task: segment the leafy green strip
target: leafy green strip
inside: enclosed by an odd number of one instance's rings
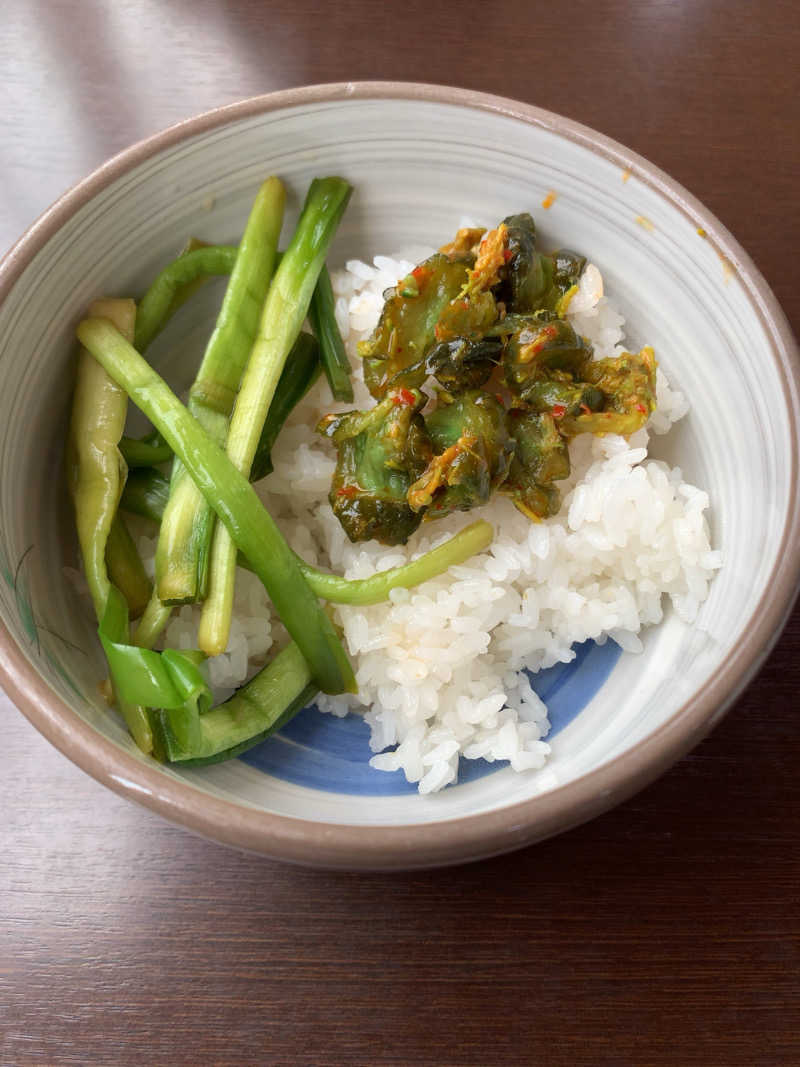
[[[322,267],[309,308],[309,316],[313,330],[320,344],[322,362],[334,399],[345,402],[353,402],[354,396],[350,374],[350,364],[336,320],[334,308],[335,304],[330,276],[327,267]]]
[[[154,736],[154,749],[162,759],[187,765],[201,765],[231,758],[256,744],[279,729],[314,698],[319,689],[311,681],[308,664],[296,644],[292,642],[251,680],[226,701],[213,708],[211,691],[201,669],[203,653],[168,649],[161,654],[127,644],[127,611],[124,598],[112,585],[98,632],[109,664],[117,698],[130,704],[151,709],[149,720]]]
[[[300,332],[284,366],[273,397],[250,470],[250,480],[254,483],[272,472],[271,451],[286,420],[299,402],[317,380],[320,373],[319,345],[316,339],[306,332]]]
[[[151,433],[141,439],[123,437],[119,444],[119,449],[129,469],[159,465],[172,459],[172,451],[163,441],[157,433]]]
[[[128,625],[127,606],[120,592],[111,585],[98,632],[107,658],[116,696],[122,702],[165,710],[170,727],[182,746],[190,747],[196,744],[199,736],[199,716],[212,706],[212,693],[199,667],[204,658],[202,654],[168,649],[161,653],[139,648],[128,643]]]
[[[201,278],[230,274],[239,249],[235,246],[212,245],[185,252],[169,264],[160,272],[139,303],[134,338],[135,347],[140,351],[145,351],[154,338],[163,328],[171,314],[181,302],[180,292]]]
[[[278,730],[313,699],[319,689],[311,682],[308,665],[296,644],[292,642],[252,679],[225,702],[199,717],[198,731],[192,744],[186,745],[181,742],[172,727],[172,720],[167,712],[155,712],[151,717],[158,751],[169,761],[194,766],[217,762],[234,757]]]
[[[465,527],[442,544],[414,560],[363,579],[349,579],[319,570],[295,555],[299,568],[314,593],[330,602],[357,605],[377,604],[387,599],[394,588],[412,588],[464,562],[472,556],[488,547],[493,537],[493,527],[484,520],[478,520]],[[167,478],[156,469],[137,471],[137,479],[126,487],[121,500],[122,508],[159,522],[168,484]],[[239,566],[250,568],[247,560],[240,554],[237,560]]]

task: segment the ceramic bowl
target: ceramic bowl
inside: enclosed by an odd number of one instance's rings
[[[645,785],[708,732],[763,661],[791,607],[798,579],[798,357],[784,314],[749,258],[717,220],[671,179],[634,153],[571,121],[513,101],[440,87],[378,83],[313,87],[272,94],[199,116],[119,154],[56,203],[13,248],[0,267],[0,570],[0,681],[35,726],[72,760],[109,787],[212,839],[287,860],[334,867],[388,869],[452,863],[515,849],[586,820]],[[553,755],[542,772],[517,775],[504,765],[466,764],[459,784],[423,798],[400,777],[369,769],[366,729],[360,719],[333,720],[310,710],[244,759],[205,769],[178,771],[141,756],[97,692],[103,668],[91,618],[63,571],[78,560],[69,509],[60,472],[75,356],[74,327],[92,298],[104,293],[137,294],[191,234],[213,242],[237,239],[259,180],[272,172],[281,175],[290,189],[290,215],[313,176],[340,172],[356,190],[331,254],[332,263],[448,238],[463,214],[493,221],[515,210],[533,210],[548,243],[587,249],[628,321],[628,340],[652,343],[669,377],[692,401],[692,410],[658,448],[710,494],[712,538],[725,560],[696,624],[686,627],[673,613],[646,634],[641,655],[619,654],[614,645],[582,647],[574,663],[545,673],[536,683],[551,709]],[[215,312],[210,291],[174,336],[176,346],[196,350]]]

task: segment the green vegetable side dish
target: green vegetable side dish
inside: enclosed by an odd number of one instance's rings
[[[66,448],[66,481],[75,509],[78,536],[85,575],[98,621],[102,621],[114,592],[106,559],[107,548],[127,470],[119,448],[127,412],[127,395],[83,348],[79,354],[72,414]],[[132,300],[95,301],[89,312],[100,315],[121,335],[132,337],[136,310]],[[118,696],[119,708],[134,739],[143,751],[150,752],[153,746],[151,727],[144,707]],[[127,601],[124,618],[120,618],[115,636],[127,641],[128,621]]]
[[[422,522],[422,516],[416,514],[408,499],[410,485],[423,473],[432,453],[431,443],[420,412],[427,399],[419,390],[390,389],[385,398],[370,410],[326,417],[317,428],[338,447],[338,458],[330,498],[333,511],[352,541],[376,539],[386,544],[405,543]]]
[[[562,500],[557,483],[570,475],[569,441],[581,432],[629,435],[643,426],[655,408],[656,363],[652,349],[594,361],[592,347],[565,318],[586,264],[585,256],[564,249],[548,254],[537,247],[535,222],[527,212],[506,217],[494,230],[465,229],[388,291],[378,324],[369,339],[359,344],[366,384],[378,403],[372,409],[324,417],[317,428],[338,447],[338,460],[328,500],[351,542],[375,538],[388,545],[405,543],[421,522],[486,504],[495,490],[508,495],[519,509],[535,521],[557,514]],[[418,392],[432,377],[437,396],[430,400]]]
[[[387,598],[393,588],[411,588],[488,547],[493,531],[487,522],[473,522],[436,549],[405,565],[354,582],[316,569],[292,552],[248,481],[270,475],[271,451],[289,414],[324,370],[333,399],[352,400],[349,365],[333,312],[333,295],[324,259],[352,190],[341,178],[314,180],[295,233],[285,253],[277,252],[285,191],[276,177],[261,186],[240,245],[207,246],[194,239],[158,276],[137,307],[131,300],[96,301],[77,330],[81,348],[67,451],[67,479],[74,502],[81,552],[117,704],[138,747],[160,760],[196,766],[233,757],[278,729],[322,689],[333,694],[355,690],[355,679],[335,628],[321,601],[371,605]],[[174,604],[201,600],[213,623],[200,648],[224,650],[236,560],[258,574],[292,640],[254,677],[216,708],[203,670],[204,651],[152,650]],[[231,275],[220,314],[185,407],[141,355],[174,313],[213,275]],[[388,401],[380,447],[370,438],[369,454],[354,465],[360,478],[371,469],[374,489],[389,483],[411,526],[421,521],[404,496],[434,457],[419,409],[426,400],[417,393],[411,408]],[[142,515],[160,528],[156,586],[152,592],[122,512]],[[140,440],[123,437],[128,397],[147,415],[154,429]],[[436,358],[443,377],[460,361],[459,351],[446,351]],[[493,340],[479,350],[480,361],[500,352]],[[396,443],[386,430],[405,425],[405,441]],[[132,638],[129,620],[145,610]],[[300,331],[307,315],[315,336]],[[376,437],[379,415],[366,419]],[[407,464],[387,475],[385,463]],[[391,514],[380,532],[393,528]]]
[[[271,281],[283,217],[285,192],[279,179],[269,178],[259,190],[234,262],[216,325],[189,393],[188,410],[217,444],[224,445],[230,416],[244,368],[255,337],[260,311]],[[212,536],[214,531],[213,512],[179,461],[175,460],[172,467],[169,499],[162,520],[156,554],[156,596],[165,605],[192,603],[205,598]]]
[[[296,556],[298,565],[311,588],[320,597],[329,602],[356,605],[372,605],[386,600],[394,588],[411,588],[441,574],[449,568],[462,563],[491,544],[493,533],[491,525],[482,519],[469,524],[442,544],[409,563],[397,566],[362,579],[347,579],[317,569]],[[169,485],[168,479],[156,469],[132,472],[121,499],[120,508],[156,522],[160,520]],[[251,570],[249,562],[240,553],[237,559],[238,566]]]
[[[225,446],[226,454],[237,471],[249,477],[271,403],[286,360],[301,330],[331,241],[351,195],[351,187],[340,178],[323,178],[311,183],[298,224],[266,294],[252,345],[231,416]],[[256,560],[236,540],[234,532],[223,518],[226,529],[218,526],[211,549],[208,592],[204,602],[198,633],[199,646],[209,655],[222,654],[227,646],[232,616],[237,547],[243,550],[255,566]],[[283,610],[273,597],[273,603],[283,619]]]

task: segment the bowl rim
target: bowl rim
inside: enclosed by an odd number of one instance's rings
[[[205,112],[171,126],[118,153],[62,195],[30,227],[0,261],[0,303],[4,302],[28,264],[74,213],[115,180],[160,151],[224,124],[282,109],[319,103],[378,99],[455,105],[515,119],[552,132],[612,161],[665,198],[694,224],[738,277],[769,341],[782,381],[784,403],[794,417],[789,459],[792,493],[776,562],[737,652],[726,657],[702,687],[663,724],[624,753],[568,784],[498,809],[431,822],[373,826],[330,823],[271,813],[206,793],[188,782],[168,778],[155,763],[142,762],[96,731],[48,687],[0,620],[0,682],[17,707],[56,748],[103,785],[216,842],[290,862],[329,868],[391,870],[454,864],[500,854],[574,827],[617,804],[657,777],[712,729],[759,668],[779,636],[794,603],[800,579],[800,497],[797,474],[800,451],[800,353],[786,317],[758,268],[721,222],[674,179],[640,155],[589,127],[536,106],[494,95],[443,85],[392,81],[332,82],[293,88],[252,97]]]

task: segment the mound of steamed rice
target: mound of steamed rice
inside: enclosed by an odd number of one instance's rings
[[[692,623],[721,559],[709,544],[706,492],[684,482],[680,469],[646,458],[649,433],[665,433],[687,411],[687,403],[658,370],[657,409],[646,428],[628,438],[580,436],[571,446],[572,474],[564,489],[560,515],[534,524],[498,494],[484,510],[424,524],[405,547],[385,547],[373,542],[351,545],[326,501],[335,460],[332,446],[313,431],[320,416],[335,409],[323,379],[294,411],[273,452],[274,473],[258,487],[265,503],[295,550],[311,563],[356,579],[401,564],[430,549],[479,516],[493,523],[495,539],[485,552],[414,590],[395,590],[388,602],[370,607],[333,606],[359,685],[358,696],[319,697],[318,708],[336,715],[362,713],[371,729],[372,767],[386,771],[400,770],[426,794],[457,781],[459,758],[507,761],[518,772],[540,769],[549,754],[547,710],[525,674],[574,658],[573,645],[586,640],[615,640],[628,653],[641,650],[640,629],[662,620],[666,600],[684,621]],[[212,686],[222,697],[254,673],[287,637],[257,577],[239,570],[234,621],[227,653],[210,662]],[[333,276],[337,316],[352,359],[357,408],[373,404],[361,378],[355,343],[370,333],[382,308],[382,294],[428,253],[416,249],[412,259],[376,256],[372,265],[353,260]],[[574,327],[594,344],[597,358],[621,352],[623,319],[604,295],[599,271],[590,264],[567,313]],[[196,647],[197,608],[185,607],[175,614],[165,634],[166,646]],[[139,547],[151,567],[156,541],[142,536]]]

